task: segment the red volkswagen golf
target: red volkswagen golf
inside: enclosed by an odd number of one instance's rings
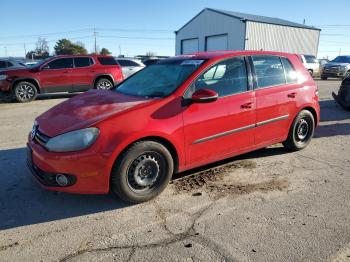
[[[28,165],[35,177],[45,188],[59,191],[79,193],[107,193],[111,189],[122,199],[135,203],[150,200],[162,192],[170,180],[173,174],[280,142],[289,150],[301,150],[309,144],[319,119],[319,111],[317,86],[296,55],[283,53],[256,51],[222,51],[179,56],[163,60],[142,70],[110,90],[92,90],[61,103],[40,116],[35,121],[28,143]]]

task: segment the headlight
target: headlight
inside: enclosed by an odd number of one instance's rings
[[[344,72],[348,70],[348,66],[344,65],[346,66],[341,66],[339,67],[340,71],[343,71]]]
[[[0,74],[0,80],[5,80],[8,76],[9,75]]]
[[[78,130],[66,133],[49,139],[45,146],[49,151],[56,152],[68,152],[81,150],[86,148],[92,145],[96,140],[100,132],[98,128],[87,128]]]

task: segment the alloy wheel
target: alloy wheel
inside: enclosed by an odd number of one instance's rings
[[[35,96],[35,92],[34,87],[27,84],[22,84],[17,87],[15,93],[16,91],[16,96],[19,98],[23,101],[27,101],[31,99]]]

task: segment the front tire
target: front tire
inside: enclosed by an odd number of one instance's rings
[[[298,151],[304,149],[310,142],[312,137],[313,137],[315,125],[315,120],[313,115],[310,111],[306,110],[302,110],[296,117],[293,122],[292,126],[290,128],[287,140],[283,143],[284,147],[289,150],[292,151]]]
[[[33,101],[37,96],[38,92],[36,86],[29,82],[23,81],[16,84],[13,89],[13,94],[16,100],[19,102],[23,103]]]
[[[104,90],[108,90],[112,88],[113,88],[113,84],[109,79],[105,78],[101,78],[97,81],[96,81],[95,85],[95,89]]]
[[[173,158],[167,148],[163,145],[154,141],[142,141],[140,142],[136,142],[125,151],[114,165],[111,176],[111,187],[114,193],[118,195],[122,199],[128,202],[137,203],[145,202],[159,195],[165,188],[168,184],[173,174],[174,168]]]
[[[329,78],[327,77],[322,75],[321,78],[321,80],[327,80]]]

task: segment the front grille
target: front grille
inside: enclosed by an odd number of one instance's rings
[[[50,137],[47,136],[40,131],[38,127],[38,129],[36,131],[34,138],[35,141],[43,146],[45,146],[48,141],[49,141]]]
[[[332,73],[338,73],[340,70],[341,69],[337,66],[333,66],[335,67],[328,67],[324,69],[325,72]]]

